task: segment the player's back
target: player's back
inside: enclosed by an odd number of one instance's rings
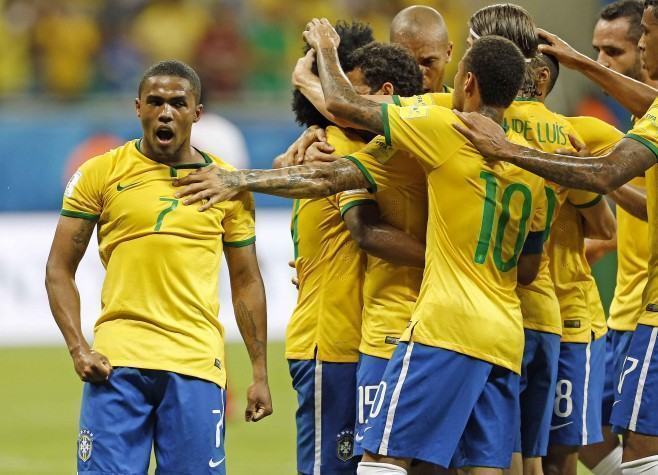
[[[482,359],[518,372],[523,341],[523,331],[518,299],[515,294],[517,262],[529,231],[543,231],[545,198],[542,179],[510,164],[488,164],[466,139],[451,126],[459,120],[451,110],[434,106],[399,107],[388,104],[385,110],[386,141],[395,148],[412,153],[424,168],[428,178],[429,209],[425,273],[410,327],[403,336],[427,345],[446,348]],[[377,185],[382,181],[382,167],[377,161],[357,154],[355,158],[366,161],[366,165]],[[525,143],[522,137],[515,136],[515,140]]]
[[[313,359],[317,356],[320,360],[336,362],[356,362],[358,358],[358,348],[361,330],[361,314],[363,306],[362,290],[366,257],[352,238],[341,217],[341,208],[349,207],[354,202],[374,199],[367,192],[358,190],[318,199],[299,199],[294,201],[291,229],[295,252],[295,265],[299,281],[299,288],[297,304],[289,323],[286,334],[286,358],[291,359]],[[327,128],[327,141],[336,148],[336,153],[347,155],[361,148],[365,144],[359,136],[332,126]]]

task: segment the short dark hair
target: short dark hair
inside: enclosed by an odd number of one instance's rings
[[[606,21],[612,21],[620,18],[624,18],[628,19],[629,27],[627,35],[629,39],[635,43],[638,43],[642,33],[641,21],[644,9],[644,6],[641,0],[617,0],[603,8],[599,14],[599,18]]]
[[[144,85],[147,79],[156,76],[174,76],[188,80],[192,88],[192,92],[198,105],[201,100],[201,82],[198,75],[195,70],[185,63],[177,60],[165,60],[157,63],[149,67],[143,75],[138,88],[138,94],[141,98],[141,93]]]
[[[532,68],[545,67],[549,68],[550,79],[548,89],[546,92],[548,95],[552,90],[559,76],[560,69],[559,62],[553,55],[548,54],[539,52],[532,61]],[[546,40],[539,38],[539,44],[548,44],[550,43]]]
[[[406,97],[422,93],[423,78],[422,73],[415,59],[406,48],[395,44],[387,44],[376,42],[372,42],[355,50],[350,56],[350,62],[354,69],[361,69],[365,82],[372,91],[378,91],[384,83],[389,82],[395,87],[395,94]]]
[[[538,48],[538,38],[536,32],[536,26],[533,19],[526,10],[517,5],[507,3],[487,6],[475,12],[469,20],[469,27],[480,37],[495,35],[506,38],[514,43],[521,51],[526,58],[531,58],[536,55]]]
[[[353,69],[350,57],[351,53],[358,48],[375,40],[370,26],[364,23],[355,21],[348,23],[344,21],[337,21],[335,28],[340,38],[340,43],[338,49],[338,57],[343,70],[347,73]],[[331,124],[299,90],[293,90],[292,107],[296,122],[300,125],[308,127],[312,125],[317,125],[321,127],[325,127]],[[319,73],[315,62],[312,69],[315,74]],[[304,53],[308,52],[309,46],[305,44]]]
[[[511,41],[502,37],[493,35],[483,37],[476,40],[463,58],[465,72],[471,72],[475,77],[478,84],[483,105],[494,107],[508,107],[515,98],[523,82],[526,65],[525,59],[520,49]]]
[[[653,10],[654,17],[658,19],[658,0],[645,0],[644,7],[645,9],[653,7],[654,11]]]

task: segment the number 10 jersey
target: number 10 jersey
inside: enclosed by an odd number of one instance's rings
[[[241,194],[233,200],[217,204],[205,212],[199,212],[196,205],[186,206],[174,196],[172,180],[210,163],[227,170],[232,168],[219,159],[202,153],[203,162],[173,167],[151,160],[139,151],[139,141],[130,141],[122,146],[89,160],[74,174],[65,190],[61,215],[97,221],[100,258],[106,270],[101,297],[101,313],[94,330],[94,348],[108,357],[112,365],[170,371],[211,381],[223,387],[226,381],[223,342],[223,328],[218,319],[218,277],[223,246],[242,247],[255,242],[253,200],[250,194]]]

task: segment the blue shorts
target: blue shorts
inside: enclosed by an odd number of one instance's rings
[[[385,371],[375,403],[370,413],[368,426],[364,428],[363,448],[369,452],[397,458],[411,458],[446,467],[453,462],[454,466],[481,466],[506,468],[510,465],[514,442],[514,431],[510,431],[518,417],[519,376],[508,370],[456,352],[415,343],[399,343]]]
[[[315,360],[288,360],[293,386],[298,396],[298,408],[296,414],[297,438],[297,470],[299,474],[308,475],[319,473],[326,475],[355,474],[359,459],[353,456],[354,428],[356,413],[355,393],[356,389],[356,363],[332,363]]]
[[[384,358],[377,357],[364,354],[360,354],[357,370],[357,392],[356,396],[357,412],[355,430],[354,455],[363,455],[363,449],[361,445],[363,438],[363,431],[366,426],[368,417],[376,400],[377,392],[389,360]]]
[[[116,474],[147,474],[153,444],[159,475],[199,472],[225,475],[226,471],[224,440],[225,390],[211,382],[170,372],[120,367],[115,368],[107,382],[99,384],[84,383],[78,441],[78,475]]]
[[[605,338],[602,337],[589,343],[575,343],[561,342],[560,347],[560,354],[558,366],[558,372],[549,443],[553,445],[584,446],[603,441],[601,412],[602,406],[602,396],[605,377]]]
[[[630,343],[633,332],[629,331],[623,331],[609,330],[606,336],[606,373],[603,396],[602,407],[602,417],[603,425],[610,425],[610,419],[615,398],[615,386],[618,384],[624,362]]]
[[[525,342],[520,383],[520,432],[517,438],[514,451],[522,453],[524,457],[538,457],[545,456],[547,452],[553,408],[559,356],[560,352],[560,335],[525,329]]]
[[[658,347],[656,347],[656,340],[658,336],[658,327],[654,327],[640,324],[633,333],[627,354],[624,361],[621,374],[616,389],[616,398],[612,412],[611,420],[614,432],[622,432],[628,430],[650,436],[658,436],[658,371]]]

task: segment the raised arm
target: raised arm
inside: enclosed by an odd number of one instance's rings
[[[343,218],[352,238],[356,241],[360,248],[369,254],[397,265],[424,268],[425,264],[425,244],[412,236],[390,225],[382,219],[377,205],[373,202],[351,207],[343,214]]]
[[[461,133],[489,160],[501,160],[509,162],[556,183],[571,188],[584,189],[603,194],[609,193],[645,171],[656,163],[656,157],[647,147],[635,140],[627,138],[622,139],[608,155],[598,158],[578,158],[546,153],[511,143],[507,139],[500,125],[480,114],[456,112],[465,125],[455,124],[454,127]]]
[[[245,420],[257,422],[272,413],[272,402],[268,383],[267,364],[267,325],[265,291],[256,256],[255,244],[242,247],[224,247],[225,255],[230,277],[233,306],[237,324],[251,361],[253,380],[247,391],[247,406],[245,412]]]
[[[560,63],[569,68],[579,71],[599,86],[637,117],[643,116],[658,94],[657,90],[647,85],[616,72],[606,67],[577,51],[559,37],[539,28],[538,32],[539,36],[547,40],[549,44],[539,46],[540,50],[557,58]]]
[[[80,298],[75,279],[75,275],[80,261],[86,250],[97,221],[85,219],[61,216],[56,229],[46,267],[46,277],[45,281],[51,312],[64,338],[70,354],[73,360],[75,370],[81,380],[91,382],[102,382],[108,379],[112,371],[112,366],[105,356],[91,349],[82,332],[80,310]]]
[[[327,109],[337,120],[356,125],[360,129],[367,130],[377,134],[383,134],[384,130],[380,104],[366,99],[356,93],[340,66],[337,51],[340,38],[327,19],[314,19],[307,24],[307,28],[304,33],[304,37],[308,44],[316,51],[318,70]]]
[[[242,191],[248,191],[292,198],[311,198],[329,196],[341,191],[372,187],[370,183],[356,165],[348,159],[342,158],[330,163],[316,163],[273,170],[240,170],[231,172],[212,166],[206,167],[179,180],[174,181],[174,186],[184,186],[175,197],[185,197],[184,204],[188,205],[204,200],[208,200],[199,208],[202,212],[218,202],[229,200]]]

